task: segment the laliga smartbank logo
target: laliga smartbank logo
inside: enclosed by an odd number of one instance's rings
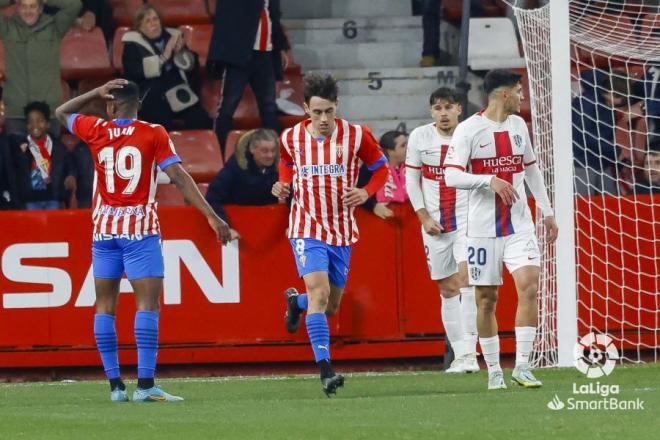
[[[621,387],[617,384],[604,384],[598,381],[591,381],[583,384],[573,383],[572,396],[563,401],[556,393],[551,401],[546,404],[550,410],[558,411],[564,409],[569,410],[644,410],[644,401],[637,398],[633,400],[622,400],[618,398]],[[574,366],[589,379],[595,379],[611,375],[616,365],[616,361],[620,359],[619,353],[611,338],[605,334],[589,333],[581,338],[574,346]]]

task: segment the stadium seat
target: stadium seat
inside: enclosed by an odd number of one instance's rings
[[[114,22],[119,26],[131,26],[133,22],[133,17],[136,10],[144,3],[143,0],[110,0],[113,12]]]
[[[498,18],[470,18],[469,33],[468,63],[473,70],[488,70],[498,68],[519,68],[525,66],[525,62],[521,54],[515,29],[511,20],[505,17]]]
[[[185,1],[177,0],[149,0],[148,3],[153,5],[161,14],[164,24],[168,26],[175,26],[186,24],[211,23],[211,15],[209,14],[205,0],[189,0]]]
[[[521,82],[523,89],[524,98],[521,103],[520,116],[524,118],[527,121],[531,121],[531,100],[528,74],[526,69],[512,69],[516,72],[522,75]]]
[[[123,73],[123,62],[122,64],[123,46],[121,40],[124,34],[130,30],[130,28],[125,26],[121,26],[116,29],[114,35],[112,45],[112,64],[114,68],[118,71]]]
[[[174,184],[158,184],[156,194],[156,201],[161,206],[184,206],[188,205],[185,201],[184,197]],[[196,185],[204,197],[208,189],[208,183],[201,183]]]
[[[72,98],[71,97],[71,89],[68,83],[68,82],[63,79],[61,79],[61,84],[63,101],[67,101]],[[51,109],[52,112],[55,109]]]
[[[640,25],[640,40],[644,47],[652,47],[657,48],[660,44],[660,33],[658,33],[658,29],[660,29],[660,13],[656,14],[648,14],[644,16],[638,21],[638,25]]]
[[[68,80],[112,75],[113,71],[110,61],[104,36],[100,28],[96,27],[91,32],[87,32],[78,27],[72,27],[65,35],[62,41],[60,53],[61,53],[61,67],[62,77]]]
[[[184,35],[187,47],[197,54],[199,58],[200,67],[204,72],[206,65],[206,61],[208,56],[209,44],[213,30],[213,26],[209,24],[199,24],[195,25],[184,25],[179,27],[179,29]]]
[[[215,15],[216,10],[217,0],[208,0],[206,1],[207,5],[207,8],[211,17],[213,18]]]
[[[225,163],[233,155],[237,146],[239,140],[246,132],[246,130],[231,130],[227,137],[224,154]]]
[[[176,131],[170,132],[170,136],[175,146],[177,153],[181,158],[183,162],[183,166],[196,182],[201,183],[210,181],[222,167],[223,163],[221,152],[215,133],[211,130],[186,130],[184,131]]]

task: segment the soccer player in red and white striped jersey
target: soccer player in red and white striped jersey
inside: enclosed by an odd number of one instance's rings
[[[293,333],[298,329],[301,313],[307,309],[306,326],[316,361],[320,369],[323,389],[328,396],[344,383],[344,377],[334,373],[330,364],[329,331],[326,316],[332,316],[337,312],[346,282],[352,244],[358,240],[358,229],[354,217],[354,208],[363,203],[385,183],[387,176],[386,158],[367,126],[355,125],[336,117],[338,88],[335,79],[328,75],[312,75],[305,77],[304,90],[305,99],[304,108],[310,118],[283,132],[281,139],[280,179],[273,187],[273,194],[281,199],[293,195],[290,214],[288,234],[299,274],[304,279],[307,294],[299,294],[293,289],[286,290],[287,308],[285,322],[288,330]],[[374,173],[364,188],[356,188],[360,160]]]
[[[412,205],[422,225],[422,236],[431,278],[437,282],[441,297],[441,317],[446,336],[454,352],[455,359],[446,371],[452,373],[477,372],[479,368],[476,356],[476,306],[473,287],[468,287],[466,230],[468,191],[447,186],[442,168],[453,133],[458,123],[462,108],[457,95],[452,89],[442,87],[436,90],[430,95],[430,111],[433,122],[419,127],[412,131],[409,138],[406,161],[406,187]]]
[[[174,401],[183,399],[165,392],[154,384],[158,341],[159,300],[163,285],[164,267],[160,244],[160,233],[155,200],[157,167],[164,171],[182,192],[185,198],[205,215],[209,224],[219,238],[226,243],[230,238],[230,230],[226,223],[219,219],[200,193],[192,179],[181,166],[173,144],[163,127],[136,119],[139,105],[139,89],[135,83],[124,80],[112,80],[104,85],[62,104],[56,111],[57,118],[73,133],[89,145],[95,168],[92,259],[96,294],[96,312],[94,322],[94,333],[106,374],[110,382],[112,401],[127,401],[128,397],[119,369],[115,317],[120,281],[125,272],[133,288],[136,300],[135,331],[138,359],[138,384],[132,400],[145,401]],[[95,99],[107,99],[106,110],[111,119],[107,120],[75,113]]]
[[[504,263],[514,279],[518,294],[518,303],[515,326],[516,340],[516,364],[512,377],[512,381],[527,388],[536,388],[542,385],[531,372],[529,361],[537,326],[537,296],[540,261],[540,255],[534,226],[525,193],[525,182],[529,187],[543,215],[547,241],[551,243],[556,239],[558,230],[540,169],[537,164],[526,123],[517,115],[523,95],[520,74],[505,70],[492,70],[484,78],[484,88],[488,96],[488,107],[460,123],[454,132],[444,165],[446,181],[450,186],[469,190],[467,238],[468,248],[468,269],[470,284],[474,285],[478,309],[477,323],[480,343],[489,374],[488,390],[506,388],[499,362],[499,342],[495,312],[498,288],[502,283],[502,264]]]

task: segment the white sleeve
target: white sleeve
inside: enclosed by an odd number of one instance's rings
[[[533,195],[537,206],[542,212],[545,217],[554,215],[547,193],[543,177],[538,164],[534,163],[525,167],[525,180]]]
[[[406,169],[405,181],[407,194],[414,210],[417,211],[425,207],[424,199],[421,184],[421,170],[422,164],[419,146],[419,140],[418,131],[414,130],[409,137],[405,163]]]
[[[523,132],[525,136],[525,148],[524,152],[523,161],[524,165],[527,166],[536,163],[536,158],[535,153],[533,149],[533,145],[531,141],[528,129],[526,123],[523,122],[524,126]]]
[[[443,166],[447,185],[456,188],[469,190],[479,188],[488,187],[494,175],[477,175],[466,172],[467,166],[471,156],[471,143],[469,139],[469,134],[465,128],[465,123],[461,123],[457,127],[454,132]]]

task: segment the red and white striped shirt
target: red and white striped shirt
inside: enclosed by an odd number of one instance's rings
[[[269,0],[264,0],[259,19],[255,42],[253,49],[257,51],[272,51],[272,40],[271,36],[272,32],[272,24],[268,8],[269,4]]]
[[[93,206],[93,234],[121,236],[138,239],[142,236],[160,233],[155,201],[157,166],[162,170],[173,163],[182,162],[176,153],[173,143],[162,126],[132,119],[107,121],[96,117],[74,114],[69,117],[67,124],[69,131],[89,145],[95,168]]]
[[[360,159],[373,171],[386,163],[386,159],[371,132],[366,126],[353,125],[342,119],[335,119],[335,128],[331,136],[322,140],[315,139],[306,128],[312,122],[308,119],[284,131],[281,138],[281,159],[284,166],[293,167],[293,197],[289,220],[288,238],[313,238],[335,246],[346,246],[358,241],[358,229],[354,217],[354,207],[346,206],[343,200],[346,190],[355,187],[357,181]]]

